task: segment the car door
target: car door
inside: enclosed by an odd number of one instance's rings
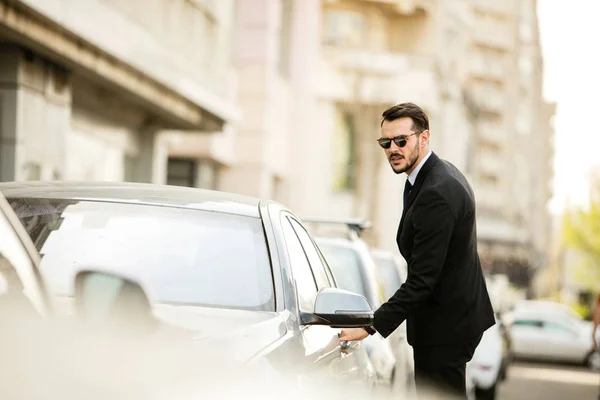
[[[527,357],[537,357],[544,356],[545,352],[543,345],[544,340],[546,340],[546,335],[544,331],[544,322],[541,318],[525,317],[519,317],[521,318],[516,318],[511,327],[511,335],[513,339],[513,351],[515,355]]]
[[[3,197],[0,198],[0,305],[11,308],[11,315],[17,317],[16,310],[38,316],[45,315],[48,311],[47,297],[43,289],[42,280],[37,269],[39,261],[34,247],[22,226],[10,207]]]
[[[3,382],[0,386],[0,398],[35,398],[44,397],[43,389],[47,380],[57,381],[53,374],[57,369],[56,358],[52,358],[56,344],[51,336],[46,324],[47,304],[40,278],[37,272],[37,263],[36,254],[32,244],[21,226],[4,199],[0,193],[0,319],[2,327],[0,331],[0,344],[1,364],[3,372]]]
[[[297,294],[300,311],[313,312],[315,299],[319,289],[326,287],[333,287],[331,275],[322,261],[318,251],[309,235],[299,222],[289,214],[285,213],[282,216],[282,229],[290,259],[293,277],[296,283]],[[313,359],[316,364],[328,369],[331,375],[344,378],[344,383],[349,384],[353,382],[362,384],[369,372],[364,369],[369,367],[361,357],[365,353],[358,350],[359,344],[353,344],[348,348],[340,346],[338,336],[340,330],[325,326],[313,326],[301,326],[302,335],[307,358]],[[323,370],[317,366],[316,370]]]
[[[580,361],[584,359],[589,348],[582,348],[580,337],[580,333],[575,326],[567,324],[559,319],[549,318],[544,320],[543,327],[544,340],[540,341],[540,351],[541,355],[545,355],[552,359],[568,361]]]

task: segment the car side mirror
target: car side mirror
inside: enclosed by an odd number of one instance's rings
[[[374,319],[374,313],[365,297],[355,293],[336,288],[323,288],[317,295],[315,302],[314,313],[301,313],[301,321],[303,325],[324,325],[336,328],[347,328],[372,326]]]
[[[81,321],[105,328],[131,329],[150,328],[156,321],[153,315],[151,303],[145,292],[138,283],[126,278],[106,272],[98,271],[82,271],[77,274],[75,280],[75,305],[76,315]]]

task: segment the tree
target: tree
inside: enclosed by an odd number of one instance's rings
[[[600,280],[600,181],[596,181],[592,188],[589,202],[587,207],[583,207],[569,211],[564,215],[562,237],[564,245],[569,249],[578,251],[582,256],[582,264],[573,267],[577,268],[576,274],[580,280],[586,282],[588,287],[597,287]]]

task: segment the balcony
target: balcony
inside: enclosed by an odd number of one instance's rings
[[[507,73],[507,66],[504,60],[495,60],[481,56],[477,56],[470,59],[468,63],[469,67],[469,71],[472,76],[483,79],[493,80],[498,82],[502,82],[505,80]]]
[[[400,53],[386,52],[376,52],[367,50],[347,48],[343,48],[336,46],[323,46],[323,53],[326,59],[341,70],[358,73],[378,75],[392,75],[402,71],[408,70],[414,62],[411,56]]]
[[[473,36],[472,38],[474,42],[485,47],[489,47],[506,51],[512,51],[516,45],[516,40],[515,36],[508,26],[504,26],[501,24],[492,22],[488,19],[481,19],[477,21],[473,30]]]
[[[482,152],[480,151],[475,158],[476,171],[480,174],[488,176],[498,177],[502,176],[506,164],[503,156],[501,152],[493,153],[488,151]]]
[[[518,12],[517,6],[517,2],[514,0],[471,0],[471,3],[474,9],[482,13],[493,14],[504,16],[509,16],[514,15]]]
[[[477,233],[478,239],[486,242],[512,244],[520,244],[522,245],[528,243],[529,236],[530,236],[526,229],[517,226],[504,219],[497,218],[477,217]]]
[[[371,3],[382,5],[387,5],[397,13],[403,15],[413,15],[418,12],[429,13],[434,5],[434,0],[362,0]]]
[[[478,208],[489,210],[493,210],[496,214],[501,215],[505,204],[503,197],[503,193],[497,188],[493,186],[484,184],[474,185],[473,188],[475,195],[476,201]]]
[[[472,88],[472,93],[476,104],[480,111],[496,114],[502,114],[505,108],[505,102],[504,93],[496,88],[489,86],[478,85]]]
[[[439,100],[438,71],[437,64],[432,57],[421,56],[402,53],[384,52],[376,52],[364,50],[324,46],[322,50],[323,57],[320,63],[317,88],[320,96],[342,102],[359,102],[369,104],[389,104],[401,101],[412,101],[421,105],[432,112],[439,108]]]
[[[506,139],[506,134],[502,127],[502,126],[490,123],[480,123],[477,127],[477,137],[482,141],[491,144],[495,146],[501,146],[505,143]]]

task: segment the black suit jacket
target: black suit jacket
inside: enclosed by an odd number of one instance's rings
[[[408,340],[412,346],[428,346],[460,342],[475,338],[496,323],[479,259],[477,247],[475,200],[473,192],[466,179],[455,166],[432,153],[419,172],[404,209],[397,236],[398,246],[408,265],[408,275],[406,281],[392,297],[375,312],[374,328],[386,338],[390,334],[406,319]]]

